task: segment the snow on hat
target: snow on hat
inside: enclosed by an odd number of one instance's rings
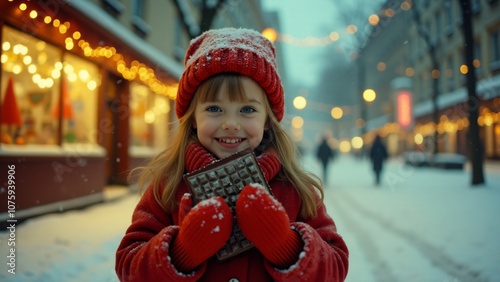
[[[211,76],[227,72],[238,73],[250,77],[262,87],[267,96],[273,111],[278,121],[282,120],[284,113],[284,92],[278,72],[275,50],[273,44],[259,33],[253,30],[238,28],[223,28],[205,32],[191,41],[187,51],[184,63],[186,68],[180,79],[175,107],[178,119],[184,115],[198,86]]]

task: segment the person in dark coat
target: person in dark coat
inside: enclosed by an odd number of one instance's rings
[[[327,141],[327,137],[324,137],[318,147],[316,152],[316,156],[321,163],[323,171],[323,181],[326,185],[328,183],[327,179],[327,175],[329,163],[335,156],[335,153],[333,149],[328,145]]]
[[[380,176],[383,168],[383,164],[384,160],[386,160],[388,156],[387,150],[385,146],[382,142],[381,137],[377,134],[370,150],[370,159],[372,163],[373,167],[372,167],[375,174],[375,177],[376,185],[380,185]]]

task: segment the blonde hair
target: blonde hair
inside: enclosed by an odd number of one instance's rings
[[[156,200],[167,212],[171,212],[176,208],[175,196],[179,185],[183,180],[185,155],[187,146],[192,142],[198,142],[196,132],[192,127],[194,120],[194,110],[198,102],[215,101],[217,94],[222,87],[226,87],[225,93],[231,93],[229,97],[231,101],[245,101],[246,97],[241,82],[242,75],[233,73],[224,73],[212,77],[203,82],[198,88],[185,114],[180,118],[178,128],[170,134],[170,145],[158,155],[145,167],[139,167],[133,170],[131,174],[139,173],[138,183],[141,193],[148,184],[152,182]],[[285,180],[290,182],[301,196],[302,200],[300,215],[304,218],[315,216],[318,206],[322,203],[324,195],[319,178],[315,175],[302,169],[298,163],[297,158],[298,151],[295,144],[284,130],[272,112],[269,102],[265,98],[268,117],[268,130],[270,143],[262,144],[263,150],[272,149],[276,151],[282,167],[276,177],[280,180]],[[162,193],[159,192],[164,188]]]

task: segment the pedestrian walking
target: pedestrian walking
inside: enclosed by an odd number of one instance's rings
[[[224,28],[205,32],[190,42],[185,59],[185,70],[180,79],[175,107],[179,125],[168,147],[146,167],[140,168],[139,185],[142,196],[134,211],[131,224],[120,243],[116,255],[116,271],[120,281],[343,281],[347,275],[348,261],[348,250],[331,217],[327,214],[323,201],[323,191],[319,179],[301,169],[298,163],[295,145],[280,123],[284,115],[284,92],[278,73],[274,45],[258,32],[246,29]],[[247,148],[253,149],[259,164],[272,191],[272,195],[258,185],[252,184],[245,186],[238,197],[233,211],[221,197],[206,199],[193,206],[193,200],[183,176]],[[215,255],[229,239],[235,220],[246,237],[255,247],[225,260],[219,260]]]
[[[322,166],[322,175],[323,183],[326,184],[328,183],[328,170],[330,161],[334,159],[335,155],[335,151],[329,146],[327,137],[324,137],[321,141],[317,148],[316,152],[316,156],[317,158],[320,162]]]
[[[380,135],[376,135],[369,154],[371,162],[372,162],[372,168],[374,172],[375,176],[375,184],[378,186],[380,183],[380,179],[383,168],[383,164],[386,159],[387,159],[388,155],[387,150],[381,139]]]

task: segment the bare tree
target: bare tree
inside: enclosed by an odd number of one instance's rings
[[[483,168],[483,149],[480,141],[478,120],[479,112],[479,104],[477,103],[479,100],[477,96],[476,89],[477,80],[473,64],[474,54],[474,45],[472,17],[471,4],[470,0],[458,0],[462,13],[462,29],[464,37],[465,53],[465,63],[468,69],[466,76],[467,80],[467,84],[468,98],[467,102],[469,118],[469,131],[470,151],[469,149],[472,167],[472,185],[476,185],[485,183]]]
[[[427,27],[422,23],[419,9],[417,5],[413,5],[411,9],[418,33],[422,38],[426,44],[428,48],[428,53],[430,57],[431,61],[431,65],[432,93],[431,97],[433,109],[433,121],[435,125],[435,128],[433,140],[432,153],[433,155],[437,153],[438,143],[438,138],[439,134],[437,128],[439,121],[439,111],[437,101],[439,94],[439,90],[440,64],[437,58],[437,50],[436,41],[432,39],[429,31]]]
[[[199,23],[192,17],[191,12],[185,0],[172,0],[172,1],[176,8],[180,18],[183,26],[186,32],[190,38],[195,38],[203,32],[211,28],[214,19],[217,14],[217,12],[227,0],[200,0],[201,10],[201,20]]]
[[[359,1],[344,1],[343,3],[335,2],[342,5],[342,11],[339,15],[341,22],[349,26],[354,26],[357,28],[352,37],[349,43],[343,43],[342,46],[344,53],[347,57],[354,57],[357,71],[357,87],[356,91],[359,98],[360,116],[364,123],[361,127],[361,136],[365,135],[367,131],[366,128],[366,124],[368,117],[367,106],[362,96],[364,89],[365,91],[366,77],[365,69],[366,61],[363,53],[363,49],[369,37],[371,30],[364,30],[367,24],[366,17],[369,14],[366,5],[364,5]]]

